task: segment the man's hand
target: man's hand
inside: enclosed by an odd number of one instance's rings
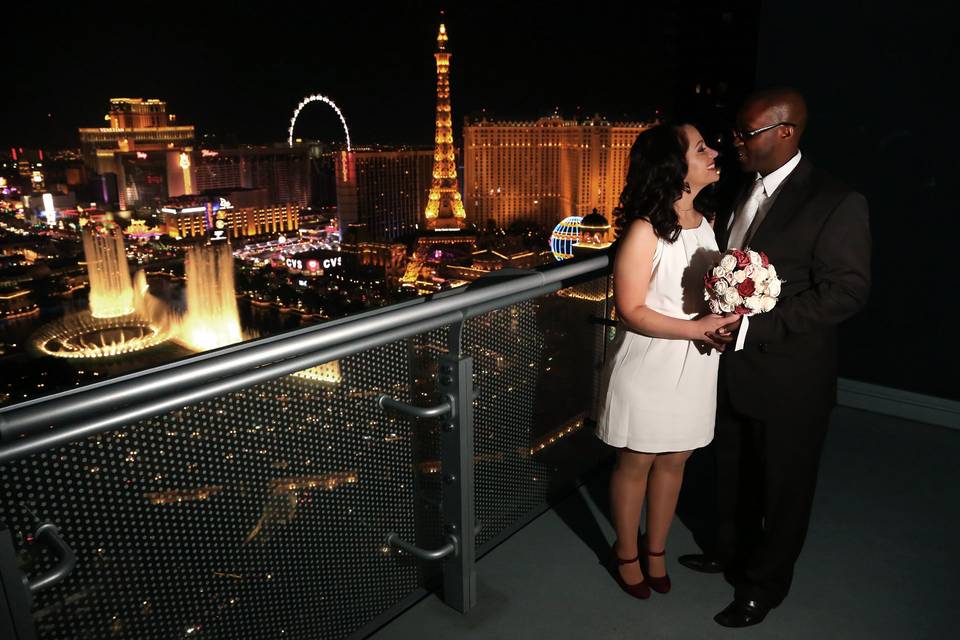
[[[715,332],[708,332],[705,334],[708,343],[719,351],[723,352],[731,344],[735,342],[737,333],[742,323],[742,316],[734,314],[730,314],[732,321],[728,324],[721,327]]]

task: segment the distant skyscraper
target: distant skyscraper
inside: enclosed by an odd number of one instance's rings
[[[116,176],[118,199],[121,208],[190,192],[193,187],[188,154],[186,164],[182,154],[189,153],[196,139],[193,125],[180,126],[173,124],[177,117],[167,113],[166,102],[157,99],[127,98],[110,99],[110,110],[103,118],[110,126],[95,128],[80,128],[81,152],[85,165],[101,176]]]
[[[243,164],[241,156],[234,152],[217,150],[201,149],[198,157],[194,157],[195,175],[198,192],[216,190],[240,188],[244,186],[243,171]]]
[[[110,126],[95,128],[80,128],[81,151],[86,165],[99,173],[106,173],[113,168],[112,158],[115,152],[140,152],[175,150],[190,147],[194,144],[195,134],[193,125],[180,126],[173,124],[176,120],[175,115],[167,113],[166,101],[154,99],[143,99],[115,98],[110,100],[110,110],[103,118]]]
[[[255,188],[266,187],[273,202],[294,202],[303,207],[310,206],[312,197],[309,148],[300,149],[292,148],[244,149],[243,159],[246,164],[243,175],[249,176],[249,183],[245,187]]]
[[[404,149],[342,152],[336,156],[337,212],[341,228],[345,229],[351,225],[361,225],[370,239],[393,239],[418,230],[421,212],[426,208],[433,179],[434,152],[429,149],[412,150]]]
[[[629,151],[637,135],[650,125],[638,122],[610,122],[597,118],[581,121],[566,120],[556,115],[531,122],[491,121],[485,119],[467,123],[464,129],[465,199],[472,220],[481,228],[489,219],[502,229],[519,219],[531,220],[549,228],[569,215],[584,216],[596,209],[609,217],[618,203],[629,162]]]
[[[466,222],[466,215],[458,185],[455,152],[453,144],[451,99],[449,75],[451,54],[446,51],[447,36],[445,25],[441,23],[437,40],[438,50],[435,54],[437,74],[436,124],[433,178],[427,205],[424,211],[427,230],[446,229],[462,229]]]
[[[311,174],[313,158],[313,149],[307,145],[290,148],[284,147],[248,147],[215,150],[203,149],[193,157],[196,192],[204,192],[210,190],[238,188],[266,188],[270,202],[292,202],[304,208],[312,205],[313,193]]]
[[[119,199],[118,204],[122,210],[142,204],[154,204],[174,195],[185,195],[182,189],[169,189],[170,168],[175,167],[179,153],[171,153],[169,160],[167,151],[156,151],[150,152],[139,151],[135,152],[119,152],[114,155],[115,170],[106,173],[116,173]]]

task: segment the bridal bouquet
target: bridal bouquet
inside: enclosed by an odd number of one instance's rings
[[[705,291],[704,296],[712,313],[734,313],[748,316],[772,310],[775,306],[781,290],[782,281],[778,278],[776,270],[764,253],[750,250],[731,249],[727,251],[716,266],[704,276]]]

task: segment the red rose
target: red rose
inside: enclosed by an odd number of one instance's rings
[[[704,277],[704,283],[706,288],[712,288],[719,280],[719,278],[708,273]]]
[[[746,279],[736,287],[741,296],[745,298],[753,295],[755,291],[756,286],[754,281],[750,278],[746,278]]]
[[[751,264],[749,256],[745,251],[734,250],[734,255],[737,259],[739,268],[745,268]]]
[[[733,312],[739,315],[748,315],[752,312],[748,308],[742,305],[738,305]]]
[[[769,266],[770,262],[768,257],[765,253],[761,251],[759,255],[761,259],[762,266],[765,268]]]

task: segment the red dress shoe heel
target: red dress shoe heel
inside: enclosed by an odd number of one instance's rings
[[[646,577],[645,581],[651,589],[662,594],[668,593],[671,589],[672,584],[668,574],[658,577],[651,576],[649,573],[649,557],[663,557],[665,554],[665,550],[658,552],[651,552],[648,547],[646,533],[641,537],[641,545],[644,550],[646,558],[646,566],[642,567]]]
[[[664,576],[658,577],[651,576],[647,573],[645,581],[648,584],[650,588],[659,593],[664,594],[669,592],[672,586],[670,577],[667,573]],[[647,557],[661,557],[665,555],[665,550],[657,553],[646,550]]]
[[[633,563],[638,561],[639,556],[629,559],[620,559],[617,554],[613,546],[610,553],[609,568],[615,580],[620,588],[629,595],[638,599],[648,599],[651,594],[646,580],[633,584],[627,584],[624,580],[619,570],[619,566]]]

